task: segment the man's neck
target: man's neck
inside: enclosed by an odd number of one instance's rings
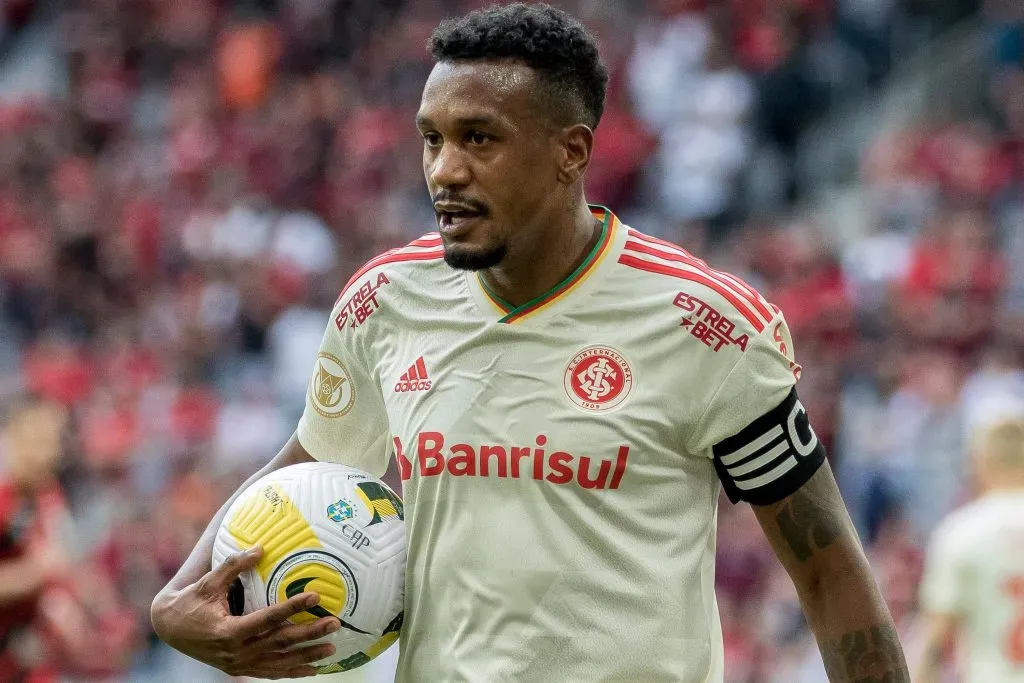
[[[490,289],[506,303],[518,307],[546,293],[568,277],[583,263],[600,238],[602,225],[594,216],[585,202],[581,202],[579,206],[571,215],[567,215],[563,223],[548,226],[542,239],[534,239],[527,249],[517,254],[507,256],[503,263],[479,273]]]

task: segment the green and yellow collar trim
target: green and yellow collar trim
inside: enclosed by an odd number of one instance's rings
[[[591,204],[590,209],[595,218],[602,223],[601,234],[596,244],[583,262],[565,279],[541,295],[517,307],[506,302],[491,290],[478,272],[476,276],[482,290],[498,310],[504,314],[498,322],[513,323],[545,310],[550,306],[563,298],[578,287],[594,272],[610,251],[618,224],[618,220],[608,208]]]

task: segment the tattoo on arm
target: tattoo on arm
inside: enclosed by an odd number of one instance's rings
[[[910,683],[898,636],[894,627],[890,625],[881,625],[848,633],[838,639],[822,644],[821,651],[829,680],[835,683]]]
[[[800,596],[804,612],[814,633],[831,683],[911,683],[897,632],[870,569],[829,466],[824,464],[798,490],[776,503],[755,508],[754,513],[777,555],[786,568]]]
[[[797,560],[806,562],[816,553],[829,547],[843,532],[845,511],[837,509],[826,500],[817,500],[815,495],[804,490],[799,490],[779,504],[774,512],[779,530]]]

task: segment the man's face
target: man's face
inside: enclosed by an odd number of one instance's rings
[[[498,265],[510,250],[534,235],[535,224],[546,216],[547,205],[555,199],[558,186],[554,130],[538,103],[535,75],[529,67],[510,62],[482,62],[438,63],[428,78],[417,117],[417,126],[423,140],[423,171],[434,206],[449,266],[476,271]]]

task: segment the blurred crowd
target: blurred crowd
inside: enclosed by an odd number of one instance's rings
[[[23,32],[42,26],[54,36],[51,58],[62,76],[58,86],[0,101],[0,576],[31,576],[0,593],[0,683],[16,666],[39,681],[66,679],[179,680],[175,662],[151,634],[147,608],[227,495],[278,450],[293,430],[329,310],[348,275],[367,259],[433,229],[413,116],[430,63],[424,45],[438,19],[483,3],[451,0],[21,0],[5,4],[0,26],[0,64],[5,70]],[[589,181],[589,195],[641,229],[665,237],[755,284],[788,316],[804,371],[800,395],[830,453],[845,495],[912,654],[921,550],[938,518],[972,495],[967,443],[975,427],[1024,406],[1024,11],[1015,0],[579,0],[555,3],[577,12],[597,33],[613,78]],[[874,96],[894,66],[964,19],[982,17],[989,43],[984,115],[965,121],[926,121],[878,136],[861,160],[864,235],[845,241],[830,232],[826,215],[793,210],[806,194],[794,170],[802,133],[838,107]],[[815,682],[825,680],[792,590],[746,509],[725,504],[721,512],[718,578],[730,683]]]

